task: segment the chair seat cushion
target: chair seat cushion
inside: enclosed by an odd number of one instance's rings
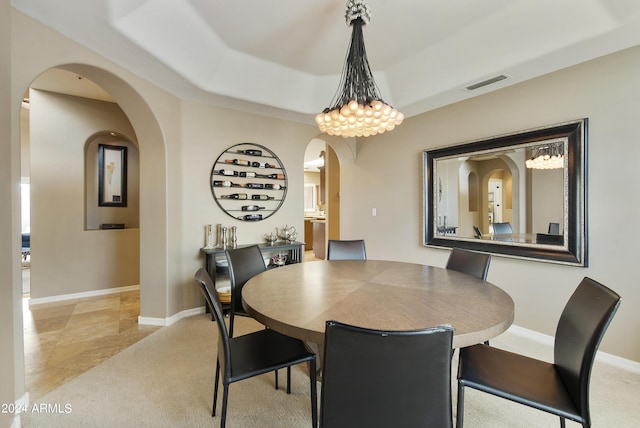
[[[266,329],[230,339],[231,355],[231,374],[230,383],[262,373],[267,373],[277,369],[307,361],[315,358],[315,354],[308,349],[302,341],[282,334],[270,329]]]
[[[466,386],[555,414],[562,417],[581,422],[582,417],[567,391],[553,364],[485,345],[475,345],[460,350],[458,376],[459,382]]]

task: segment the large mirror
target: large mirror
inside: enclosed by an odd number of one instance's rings
[[[431,150],[424,151],[424,187],[425,191],[424,242],[426,246],[454,247],[486,252],[505,256],[581,266],[587,266],[587,230],[585,210],[586,198],[586,165],[587,119],[574,121]]]

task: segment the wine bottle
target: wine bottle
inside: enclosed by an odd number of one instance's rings
[[[242,159],[227,159],[226,158],[225,163],[230,163],[236,165],[249,166],[250,164],[250,162],[246,160]]]
[[[284,189],[284,186],[282,186],[279,184],[274,184],[268,183],[264,185],[265,190],[266,189],[279,190]]]
[[[265,178],[275,179],[284,180],[285,177],[284,174],[280,173],[273,173],[275,174],[270,174]]]
[[[264,189],[265,187],[266,186],[262,183],[247,183],[243,186],[247,188],[258,189]]]
[[[213,182],[213,186],[216,187],[240,187],[240,185],[226,180],[225,181],[219,180],[214,180]]]
[[[255,172],[249,172],[241,171],[239,174],[240,177],[253,178],[254,178],[257,176]]]
[[[256,205],[245,205],[247,206],[242,206],[241,209],[243,211],[257,211],[263,209],[265,209],[265,207],[263,207]]]
[[[242,216],[238,217],[239,219],[247,221],[258,221],[263,219],[262,215],[260,214],[249,214]]]
[[[238,176],[238,172],[233,170],[222,169],[217,172],[221,175],[232,176]]]
[[[238,150],[238,153],[242,153],[243,154],[253,156],[262,156],[262,150],[254,149],[247,149],[245,150]]]
[[[243,193],[234,193],[236,194],[222,195],[221,194],[220,198],[227,199],[233,199],[246,200],[247,198],[247,194]]]
[[[265,162],[253,162],[252,161],[251,166],[258,168],[275,168],[275,165],[272,165]]]
[[[271,200],[276,198],[266,195],[258,194],[256,195],[252,195],[251,198],[253,200]]]

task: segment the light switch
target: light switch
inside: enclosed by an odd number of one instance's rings
[[[377,208],[372,208],[372,215],[373,217],[377,216]]]

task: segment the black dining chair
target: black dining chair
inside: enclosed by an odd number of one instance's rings
[[[600,342],[620,303],[620,295],[590,278],[585,277],[571,296],[562,313],[557,326],[554,345],[554,363],[549,363],[485,345],[476,345],[460,349],[458,373],[458,388],[457,427],[463,427],[464,403],[464,387],[470,387],[559,416],[561,428],[565,428],[565,419],[576,421],[584,427],[591,427],[589,407],[589,384],[592,366]]]
[[[495,235],[499,235],[512,234],[513,232],[510,222],[503,222],[499,223],[493,223],[493,232]]]
[[[450,254],[445,268],[463,273],[468,274],[484,281],[486,280],[491,259],[491,255],[488,254],[453,248]],[[490,344],[488,340],[484,342],[487,346]]]
[[[229,335],[233,338],[234,332],[235,319],[236,315],[249,317],[242,304],[242,289],[248,280],[258,274],[266,271],[266,266],[261,252],[257,244],[245,247],[225,250],[228,263],[229,273],[231,288],[231,299],[229,315]],[[291,374],[289,366],[287,369],[287,385],[289,385]],[[275,387],[278,388],[278,372],[276,369],[275,376]]]
[[[454,270],[463,273],[471,275],[479,279],[486,281],[491,258],[490,254],[475,252],[461,249],[453,248],[450,254],[446,265],[446,269]]]
[[[253,277],[258,274],[266,271],[265,263],[261,252],[257,244],[250,246],[226,250],[226,256],[228,261],[230,282],[231,286],[231,302],[229,316],[229,335],[233,338],[235,316],[249,316],[244,309],[242,305],[242,289],[246,282]]]
[[[482,238],[482,233],[479,227],[478,227],[474,225],[473,228],[474,232],[474,236],[477,238]]]
[[[329,320],[326,324],[324,351],[321,399],[320,426],[326,428],[349,427],[452,427],[451,377],[451,356],[453,329],[445,326],[413,331],[389,331],[371,330]]]
[[[225,427],[226,421],[228,397],[230,384],[266,373],[305,362],[309,364],[310,373],[316,373],[316,355],[307,348],[303,341],[282,334],[270,329],[266,329],[236,337],[230,337],[224,319],[221,302],[216,292],[211,291],[215,289],[213,282],[205,269],[201,268],[195,273],[195,279],[206,299],[214,315],[218,329],[218,348],[212,410],[212,416],[216,416],[218,389],[221,372],[223,387],[222,412],[220,426]],[[313,428],[317,426],[317,388],[315,376],[310,376],[312,423]],[[287,393],[290,393],[290,382],[287,386]]]
[[[365,260],[367,259],[366,255],[365,240],[328,240],[327,255],[327,260]]]

